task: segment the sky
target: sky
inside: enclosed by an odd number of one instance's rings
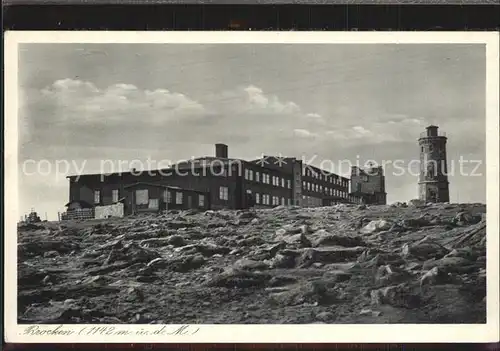
[[[69,197],[68,175],[135,168],[157,168],[158,164],[214,154],[214,143],[228,143],[230,157],[254,159],[263,154],[296,157],[343,175],[349,175],[349,164],[362,166],[369,161],[385,165],[387,198],[389,203],[417,198],[417,170],[410,161],[419,159],[418,136],[432,123],[448,136],[447,150],[450,173],[450,196],[452,202],[486,202],[485,107],[485,46],[476,44],[212,44],[23,44],[19,46],[19,174],[20,214],[28,213],[33,207],[43,219],[57,220],[57,212],[63,212]],[[460,166],[459,159],[467,161]],[[400,164],[397,169],[391,162]]]

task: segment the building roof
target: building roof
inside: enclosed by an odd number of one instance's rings
[[[147,170],[140,170],[121,172],[117,172],[106,174],[104,174],[106,177],[113,176],[123,176],[134,175],[134,173],[138,175],[149,172],[153,174],[155,173],[166,174],[179,170],[204,168],[214,166],[243,163],[249,162],[241,159],[231,158],[207,157],[201,157],[192,159],[189,160],[181,161],[166,168],[155,169]],[[71,175],[65,178],[71,178],[79,176],[81,177],[84,176],[101,176],[102,174],[98,173],[92,173],[94,174]]]
[[[338,174],[327,171],[315,166],[308,164],[306,166],[313,169],[318,172],[321,172],[322,174],[326,174],[330,176],[334,176],[345,180],[350,180],[350,178],[342,176]]]
[[[276,160],[283,160],[285,165],[297,160],[297,157],[267,156],[263,156],[269,160],[267,165],[259,159],[249,161],[236,158],[224,158],[209,156],[203,156],[205,157],[194,158],[189,160],[181,161],[166,168],[147,170],[141,170],[121,172],[116,172],[103,175],[107,177],[116,176],[128,176],[139,175],[150,172],[153,175],[167,175],[178,170],[197,169],[211,167],[215,167],[223,165],[246,164],[244,163],[251,164],[255,166],[259,166],[264,169],[277,170],[287,173],[291,173],[291,169],[274,164]],[[306,164],[306,166],[324,174],[335,176],[349,181],[349,178],[327,171],[315,166]],[[71,175],[65,178],[84,177],[98,177],[103,174],[98,173],[93,174]]]
[[[202,168],[213,166],[217,166],[233,164],[241,164],[249,161],[246,161],[241,159],[231,158],[225,158],[215,157],[209,156],[211,157],[200,157],[185,161],[182,161],[174,165],[169,168],[173,171],[179,169]]]
[[[291,173],[293,169],[287,169],[279,165],[280,160],[285,165],[289,164],[289,163],[297,161],[297,157],[274,156],[264,155],[262,158],[250,161],[250,162],[254,163],[259,164],[264,168],[274,169],[278,169],[286,172]],[[319,173],[325,174],[330,176],[334,176],[342,179],[349,180],[349,178],[340,175],[332,172],[327,171],[318,167],[306,163],[302,165],[313,169]],[[269,160],[267,165],[263,160]]]
[[[141,185],[146,185],[154,187],[158,187],[167,189],[188,191],[200,193],[205,193],[207,192],[193,189],[184,188],[173,186],[165,185],[156,183],[146,182],[138,182],[124,186],[124,188],[132,188]]]

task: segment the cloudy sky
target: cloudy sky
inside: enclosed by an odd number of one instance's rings
[[[25,213],[33,206],[43,217],[57,218],[57,211],[63,211],[68,198],[67,174],[98,172],[102,160],[107,160],[105,172],[112,168],[126,170],[133,159],[154,167],[161,160],[175,161],[214,153],[214,142],[228,143],[230,157],[255,158],[262,154],[279,154],[304,158],[317,165],[327,165],[337,173],[350,172],[345,162],[399,162],[405,167],[419,156],[417,138],[428,124],[437,124],[448,137],[448,163],[455,162],[457,170],[450,177],[451,201],[485,202],[485,53],[483,45],[366,44],[362,45],[329,44],[313,45],[218,44],[212,45],[157,44],[22,44],[19,53],[19,114],[20,212]],[[417,197],[416,167],[404,173],[390,164],[386,166],[388,202],[405,201]],[[483,161],[478,169],[472,161],[459,167],[459,158]]]

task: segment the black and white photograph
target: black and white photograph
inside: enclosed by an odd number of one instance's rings
[[[457,33],[422,34],[422,43],[401,33],[372,34],[322,34],[317,41],[311,33],[245,33],[241,38],[220,33],[191,33],[183,43],[179,32],[150,39],[110,40],[112,33],[82,41],[83,33],[73,39],[20,40],[13,44],[13,101],[6,117],[7,149],[6,190],[13,208],[4,210],[12,226],[6,233],[7,280],[12,282],[8,307],[21,337],[70,336],[82,338],[152,336],[154,330],[167,330],[171,336],[204,334],[204,325],[312,325],[316,327],[351,325],[428,325],[430,331],[444,324],[470,326],[459,331],[465,337],[476,330],[486,339],[498,325],[498,66],[498,34],[480,33],[475,36]]]

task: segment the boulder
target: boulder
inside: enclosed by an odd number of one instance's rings
[[[253,219],[257,217],[257,214],[255,212],[249,211],[242,211],[237,215],[238,219]]]
[[[406,206],[408,205],[404,202],[396,202],[392,204],[389,206],[395,208],[401,207],[404,208],[408,207]]]
[[[243,239],[237,241],[236,245],[240,247],[247,246],[257,246],[262,245],[266,243],[264,239],[261,237],[257,235],[253,235],[255,236],[250,236]]]
[[[286,244],[297,245],[301,247],[310,247],[312,246],[311,241],[307,238],[305,234],[301,233],[297,234],[296,234],[283,238],[283,240]]]
[[[28,258],[32,257],[41,256],[48,251],[55,251],[61,254],[67,254],[74,250],[80,249],[77,243],[60,240],[37,240],[35,241],[18,243],[17,247],[18,249],[18,258]]]
[[[409,201],[408,204],[411,207],[417,207],[417,208],[426,206],[426,204],[424,200],[417,199],[413,199]]]
[[[464,248],[460,248],[454,249],[448,253],[445,257],[461,257],[470,260],[476,260],[479,256],[479,252],[475,251],[470,247],[462,247]]]
[[[196,250],[202,254],[203,256],[208,257],[218,254],[224,255],[228,254],[231,250],[230,248],[224,246],[220,246],[213,244],[196,244],[195,246]]]
[[[446,255],[450,251],[439,244],[431,241],[424,241],[422,242],[418,242],[414,244],[404,244],[401,250],[402,255],[404,258],[415,257],[421,259],[436,258],[440,258]]]
[[[244,258],[236,261],[233,266],[235,269],[244,270],[264,270],[269,268],[269,265],[265,263],[260,261],[256,261],[249,259]]]
[[[137,244],[132,242],[125,245],[121,246],[121,244],[116,244],[110,252],[104,264],[105,265],[109,265],[114,263],[120,261],[130,262],[131,264],[139,262],[148,262],[160,256],[158,252],[148,249],[142,247]]]
[[[377,317],[383,314],[382,313],[381,311],[374,311],[370,309],[362,309],[359,313],[360,316],[368,316]]]
[[[297,278],[296,278],[292,276],[274,276],[269,280],[268,285],[271,287],[282,287],[288,285],[297,283]],[[285,289],[281,291],[288,290],[286,289]]]
[[[191,227],[195,226],[194,225],[194,224],[187,221],[182,217],[179,217],[175,220],[173,220],[166,223],[167,228],[176,229]]]
[[[378,268],[375,275],[374,279],[375,283],[375,286],[379,287],[401,283],[409,280],[413,277],[410,273],[390,265],[383,265]]]
[[[326,312],[321,312],[316,315],[316,319],[320,321],[327,322],[333,321],[335,319],[335,315],[333,313],[325,311]]]
[[[441,284],[449,282],[450,278],[448,274],[441,270],[437,267],[434,267],[423,275],[420,280],[420,285],[422,286],[428,284],[433,285],[437,284]]]
[[[286,248],[286,243],[283,241],[281,241],[271,246],[264,248],[264,250],[268,255],[271,258],[275,256],[280,250],[282,250]]]
[[[421,300],[420,296],[412,292],[410,288],[404,283],[373,290],[370,292],[372,305],[390,305],[396,307],[411,308],[415,308],[419,307]]]
[[[44,259],[45,258],[54,258],[60,256],[59,252],[55,251],[48,251],[43,254]]]
[[[404,219],[401,224],[403,227],[412,228],[418,228],[427,226],[431,225],[430,221],[432,220],[425,216],[419,216],[421,217]]]
[[[205,285],[209,287],[215,287],[236,288],[241,289],[253,287],[265,287],[265,286],[271,278],[271,275],[263,273],[242,270],[231,268],[221,273],[216,275],[208,280]]]
[[[294,256],[290,255],[285,255],[278,253],[273,258],[270,262],[270,266],[273,268],[291,268],[295,267],[296,263],[296,260]]]
[[[314,247],[323,246],[341,246],[348,247],[365,246],[366,244],[361,237],[354,237],[343,235],[330,234],[322,230],[319,238],[314,241],[313,245]],[[315,237],[319,234],[315,233]]]
[[[365,226],[358,231],[362,234],[370,234],[381,231],[385,230],[389,230],[391,228],[392,224],[391,222],[381,219],[382,220],[375,220],[370,222]]]
[[[348,281],[352,278],[352,273],[340,270],[326,270],[323,276],[326,280],[330,280],[336,282],[343,282]]]
[[[482,221],[482,214],[479,214],[473,215],[467,212],[463,211],[458,213],[457,214],[452,220],[452,223],[458,225],[467,225],[476,224]]]
[[[355,259],[366,249],[363,247],[353,247],[349,248],[341,247],[321,247],[323,248],[306,249],[302,254],[298,260],[297,264],[301,267],[307,267],[311,265],[316,262],[327,263],[347,262]]]
[[[366,250],[360,255],[358,257],[356,261],[366,268],[371,267],[377,267],[381,265],[392,264],[390,265],[394,266],[405,263],[401,258],[401,256],[396,253],[388,252],[381,251],[376,249],[371,248]]]
[[[336,295],[334,291],[330,290],[327,284],[322,281],[311,281],[293,286],[290,286],[288,290],[276,293],[270,295],[270,303],[282,306],[294,306],[307,304],[318,305],[331,305],[336,299]]]
[[[175,247],[181,247],[186,245],[187,244],[185,240],[182,236],[178,235],[172,235],[167,239],[167,243]]]
[[[425,270],[429,270],[435,267],[439,268],[439,270],[448,273],[452,272],[457,273],[465,273],[473,271],[478,269],[475,264],[475,263],[465,258],[461,257],[444,257],[440,259],[433,259],[425,261],[422,268]]]
[[[152,271],[156,271],[161,269],[165,269],[170,271],[181,272],[187,272],[198,268],[202,266],[206,261],[204,257],[198,254],[199,255],[194,255],[184,256],[173,258],[158,258],[151,261],[146,266]]]

